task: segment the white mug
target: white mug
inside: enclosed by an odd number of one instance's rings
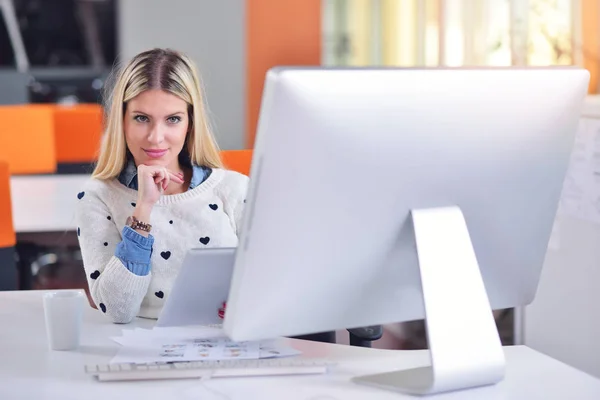
[[[71,350],[76,349],[79,345],[85,294],[81,291],[71,290],[44,293],[43,299],[48,346],[52,350]]]

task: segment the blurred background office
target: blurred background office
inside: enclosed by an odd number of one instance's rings
[[[15,178],[40,174],[89,173],[101,135],[101,91],[114,64],[151,47],[169,47],[186,52],[197,62],[202,73],[211,119],[222,149],[252,149],[265,74],[270,67],[278,65],[449,67],[474,66],[579,65],[591,72],[590,96],[598,92],[600,69],[600,0],[0,0],[0,162],[4,161],[12,178],[12,208],[24,201],[15,191],[19,183]],[[14,212],[10,219],[0,217],[0,229],[8,232],[0,246],[16,248],[19,289],[69,287],[87,287],[74,230],[58,227],[37,231],[33,228],[21,229],[18,213]],[[416,348],[426,346],[422,323],[388,326],[386,338],[377,346]],[[512,309],[496,314],[505,344],[514,341]],[[32,210],[45,201],[44,193],[39,193],[38,203],[30,202]],[[53,190],[67,190],[65,186],[52,186]]]
[[[0,103],[42,102],[51,103],[97,102],[106,74],[117,60],[127,58],[144,49],[157,46],[177,48],[189,53],[199,65],[203,74],[214,123],[222,148],[244,148],[252,144],[264,73],[268,67],[277,64],[328,65],[442,66],[513,65],[583,65],[592,72],[591,92],[598,91],[599,47],[598,22],[600,11],[598,0],[225,0],[0,0],[2,15],[0,19],[0,65],[2,69]],[[9,73],[16,70],[27,76],[25,89],[22,80]]]

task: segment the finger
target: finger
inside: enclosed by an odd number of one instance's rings
[[[163,190],[166,190],[170,182],[170,176],[167,170],[163,168],[161,171],[161,173],[163,180],[162,182],[163,186]]]
[[[158,168],[151,166],[146,166],[142,164],[138,168],[138,175],[143,176],[148,176],[154,179],[158,177],[160,177],[160,168]]]
[[[154,181],[158,188],[160,192],[164,191],[163,179],[159,176],[155,176],[154,179]]]
[[[170,171],[163,167],[157,167],[145,166],[144,171],[152,176],[155,184],[159,186],[160,189],[164,191],[168,186],[171,180],[175,182],[182,183],[184,182],[182,178],[180,178],[181,174],[177,174]]]
[[[161,182],[164,178],[164,172],[162,168],[156,168],[158,169],[154,169],[151,171],[151,175],[155,178],[158,178]]]
[[[153,178],[158,180],[158,182],[162,182],[163,178],[164,180],[164,175],[162,169],[155,169],[151,171],[151,176],[152,174]]]
[[[165,175],[161,168],[155,169],[153,168],[149,171],[155,184],[158,186],[159,190],[163,191],[165,189],[164,180],[164,175]]]
[[[183,177],[182,175],[176,174],[170,171],[168,171],[171,180],[172,180],[175,182],[180,183],[180,184],[184,182]]]

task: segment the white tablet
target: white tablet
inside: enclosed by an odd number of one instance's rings
[[[157,322],[156,327],[221,324],[223,320],[219,316],[219,310],[228,297],[235,256],[235,248],[211,248],[207,249],[191,249],[185,256],[181,269],[167,298]]]

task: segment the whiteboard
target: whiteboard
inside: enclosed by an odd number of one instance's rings
[[[522,312],[522,334],[523,344],[590,374],[600,378],[600,96],[589,96],[585,103],[570,164],[546,257],[535,301]]]

